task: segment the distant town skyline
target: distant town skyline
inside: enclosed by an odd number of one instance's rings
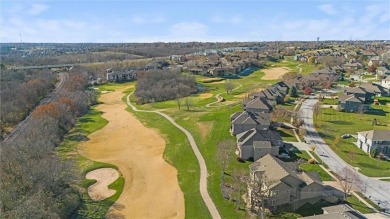
[[[322,40],[390,40],[390,0],[328,1],[315,0],[293,1],[170,1],[165,0],[155,1],[98,0],[68,1],[49,0],[43,1],[20,1],[0,0],[0,42],[45,42],[68,43],[88,42],[96,43],[163,42],[187,42],[191,41],[214,42],[241,41],[268,41],[305,40],[316,41],[318,36]]]

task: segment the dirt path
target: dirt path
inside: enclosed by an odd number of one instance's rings
[[[80,154],[90,159],[117,165],[125,180],[123,192],[117,201],[110,209],[107,216],[109,218],[184,218],[185,214],[184,201],[184,196],[178,184],[177,171],[162,158],[165,147],[165,141],[156,130],[147,128],[130,113],[125,110],[127,106],[121,99],[123,95],[123,91],[129,88],[128,86],[114,92],[104,94],[99,98],[103,103],[96,108],[104,113],[102,117],[110,121],[105,127],[93,133],[89,136],[90,140],[84,143],[80,144],[79,149]]]
[[[266,80],[276,80],[281,78],[284,74],[288,73],[291,69],[287,67],[273,67],[275,68],[266,69],[262,69],[262,72],[266,73],[265,74],[261,79]]]
[[[218,93],[215,97],[217,100],[213,102],[206,105],[205,107],[209,107],[207,108],[214,107],[220,107],[218,106],[213,106],[216,104],[222,102],[223,98],[223,97],[220,96],[225,92],[220,92],[222,93]],[[231,90],[234,91],[240,88],[241,86],[242,88],[242,84],[240,84],[235,88]],[[233,102],[229,103],[225,102],[222,106],[226,106],[231,104],[236,102]]]
[[[112,168],[101,168],[89,172],[86,174],[86,178],[89,179],[95,179],[96,181],[97,182],[88,187],[88,193],[92,200],[96,201],[100,201],[110,197],[116,193],[116,190],[110,189],[107,187],[118,179],[119,175],[118,171]]]

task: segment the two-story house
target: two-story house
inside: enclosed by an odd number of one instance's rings
[[[244,132],[240,133],[236,135],[237,141],[237,148],[236,153],[240,159],[245,160],[257,160],[262,157],[268,154],[271,154],[275,156],[279,154],[279,148],[283,146],[283,140],[277,132],[273,130],[263,130],[251,129]]]
[[[318,173],[316,172],[303,172],[298,170],[292,162],[284,162],[277,158],[271,155],[266,155],[250,165],[250,180],[259,182],[260,183],[265,194],[264,205],[269,208],[276,208],[281,205],[287,204],[291,204],[292,207],[296,209],[308,202],[312,203],[318,201],[323,197],[324,187]],[[249,185],[248,192],[249,197],[252,197],[254,190]],[[257,183],[252,183],[253,185]]]
[[[379,153],[390,156],[390,130],[372,130],[368,131],[358,132],[357,146],[361,149],[367,153],[371,153],[372,151],[376,149]]]
[[[231,119],[231,127],[230,131],[232,135],[236,135],[243,132],[254,128],[258,130],[268,130],[270,126],[271,120],[271,118],[270,113],[259,113],[247,111],[243,111],[245,112],[238,112],[233,114],[230,119]]]

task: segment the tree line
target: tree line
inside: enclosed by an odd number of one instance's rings
[[[197,91],[195,78],[181,73],[176,71],[162,71],[148,71],[141,74],[137,75],[137,83],[135,93],[136,98],[137,96],[137,103],[142,104],[146,103],[163,101],[167,100],[171,100],[184,97],[194,93]]]
[[[1,178],[0,185],[0,215],[6,218],[69,218],[74,215],[81,204],[81,193],[78,185],[80,181],[80,176],[72,160],[59,157],[56,151],[59,143],[63,140],[63,136],[74,126],[77,117],[87,112],[90,105],[96,103],[96,95],[94,91],[86,90],[87,80],[87,75],[73,73],[69,78],[59,94],[55,96],[52,102],[38,106],[32,113],[31,118],[26,126],[10,141],[4,142],[1,146],[0,173]]]
[[[49,93],[50,93],[55,86],[56,78],[49,70],[40,71],[34,70],[13,71],[2,69],[0,80],[0,94],[1,98],[0,113],[0,140],[6,130],[12,127],[24,119],[27,115],[36,105],[43,98]]]

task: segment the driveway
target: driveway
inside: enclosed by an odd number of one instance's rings
[[[299,111],[299,116],[305,121],[303,126],[307,131],[307,135],[303,138],[311,145],[315,145],[316,147],[315,153],[327,164],[332,171],[337,172],[346,167],[356,171],[338,156],[324,141],[319,135],[314,126],[313,119],[313,107],[318,100],[317,100],[315,96],[310,96],[310,98],[304,101]],[[362,191],[365,195],[371,199],[376,204],[380,203],[379,206],[383,208],[385,211],[390,213],[390,183],[371,178],[359,173],[359,177],[363,182],[367,182],[367,186],[366,191]]]

